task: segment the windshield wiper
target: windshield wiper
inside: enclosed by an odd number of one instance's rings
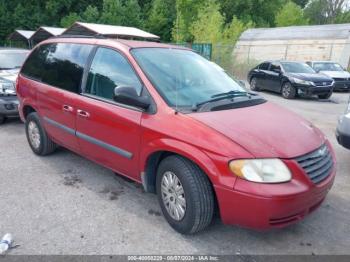
[[[213,98],[225,96],[233,96],[231,95],[238,96],[242,95],[244,96],[248,96],[249,93],[244,91],[232,90],[230,91],[216,94],[210,97]]]
[[[216,94],[212,96],[211,95],[211,99],[198,103],[195,103],[192,107],[192,111],[196,111],[201,107],[206,104],[210,103],[215,102],[226,99],[232,99],[236,97],[246,96],[250,98],[251,98],[251,95],[255,95],[247,92],[232,90],[232,91]]]

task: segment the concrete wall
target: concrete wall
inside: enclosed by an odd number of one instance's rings
[[[255,62],[256,63],[266,60],[292,60],[296,61],[319,60],[331,60],[339,63],[346,68],[349,68],[350,48],[350,39],[319,39],[317,40],[276,40],[244,41],[238,41],[233,52],[234,62],[243,64],[246,63],[250,64]]]

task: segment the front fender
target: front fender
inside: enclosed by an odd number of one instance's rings
[[[145,171],[147,166],[147,162],[150,156],[154,153],[164,151],[174,153],[182,156],[190,160],[194,163],[198,165],[207,175],[209,179],[212,183],[214,185],[220,184],[222,186],[226,185],[228,187],[233,188],[234,183],[236,179],[229,171],[228,166],[229,159],[225,157],[200,149],[184,142],[169,138],[159,138],[161,139],[154,140],[147,143],[140,148],[142,148],[140,156],[140,170]]]

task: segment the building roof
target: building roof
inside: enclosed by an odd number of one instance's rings
[[[61,34],[66,30],[65,28],[49,27],[39,27],[36,32],[31,36],[30,40],[32,40],[35,42],[39,42],[47,39],[53,36],[57,36]]]
[[[9,40],[18,41],[29,40],[31,36],[35,33],[35,31],[23,30],[15,30],[8,38]]]
[[[98,34],[112,38],[136,38],[151,39],[155,40],[160,38],[155,35],[139,29],[138,28],[121,26],[108,25],[88,23],[76,22],[69,28],[63,32],[63,35],[94,35]]]
[[[249,29],[243,32],[239,40],[243,41],[264,40],[296,40],[319,39],[345,39],[349,38],[350,24],[332,24],[330,25],[301,26],[280,27],[274,28],[263,28]]]
[[[41,29],[44,30],[49,33],[53,36],[57,36],[63,33],[66,29],[66,28],[50,27],[40,27],[37,31]]]

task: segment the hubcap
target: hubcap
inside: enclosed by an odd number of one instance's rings
[[[36,123],[32,121],[31,121],[28,126],[28,134],[31,145],[36,149],[38,149],[40,146],[41,141],[40,138],[40,134],[39,129]]]
[[[163,177],[161,183],[161,189],[162,199],[165,207],[168,213],[174,220],[178,221],[182,220],[185,215],[186,209],[186,202],[184,190],[182,185],[178,177],[172,172],[168,171],[163,174]]]
[[[251,89],[254,90],[256,89],[256,81],[254,78],[251,82]]]
[[[284,85],[283,90],[283,95],[284,97],[288,97],[290,95],[291,91],[291,86],[289,84],[285,84],[287,85]]]

